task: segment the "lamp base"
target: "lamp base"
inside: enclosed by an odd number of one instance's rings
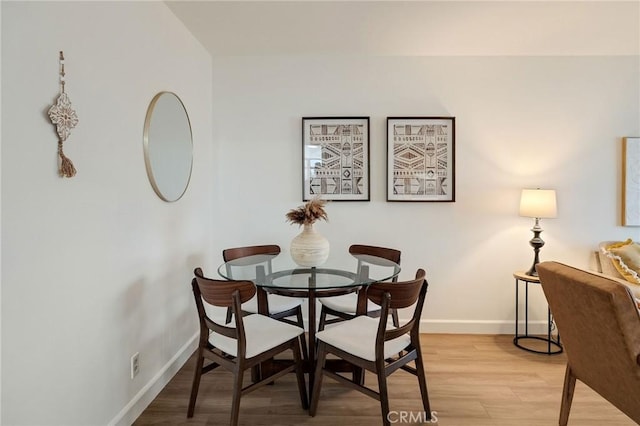
[[[530,240],[530,244],[534,250],[534,258],[533,263],[530,269],[525,273],[530,276],[537,277],[539,276],[536,270],[536,266],[539,262],[539,250],[543,247],[545,243],[540,236],[542,229],[539,224],[539,218],[535,218],[535,225],[531,230],[535,236]]]

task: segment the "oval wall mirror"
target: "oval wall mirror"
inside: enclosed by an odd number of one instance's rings
[[[151,185],[158,196],[164,201],[171,202],[179,200],[185,192],[190,181],[193,159],[192,146],[192,134],[188,114],[180,98],[174,93],[165,91],[157,94],[151,101],[146,114],[144,129],[144,152],[146,168]]]

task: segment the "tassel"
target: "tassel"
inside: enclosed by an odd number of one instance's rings
[[[62,147],[62,141],[59,141],[58,146],[58,151],[61,162],[59,172],[60,177],[67,177],[69,178],[75,176],[76,170],[72,162],[69,158],[64,155]]]

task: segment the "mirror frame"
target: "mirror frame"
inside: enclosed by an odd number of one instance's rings
[[[170,91],[161,91],[155,95],[148,106],[145,118],[143,134],[143,144],[145,165],[148,178],[154,191],[160,199],[166,202],[175,202],[181,199],[185,193],[189,185],[192,174],[193,164],[193,131],[188,113],[184,104],[178,95]],[[188,176],[185,184],[180,194],[174,199],[170,199],[164,194],[159,186],[155,176],[151,162],[149,147],[150,142],[149,137],[150,128],[153,115],[156,106],[161,97],[165,95],[171,95],[178,101],[184,113],[189,132],[190,161]]]

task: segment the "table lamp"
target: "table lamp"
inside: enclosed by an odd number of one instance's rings
[[[530,230],[534,233],[534,237],[529,241],[534,250],[534,260],[532,266],[526,273],[526,275],[537,277],[536,265],[539,263],[539,254],[540,248],[544,246],[544,241],[539,237],[542,230],[539,223],[541,218],[555,218],[557,214],[556,198],[556,194],[555,190],[537,189],[523,189],[521,195],[519,216],[535,218],[535,226]]]

